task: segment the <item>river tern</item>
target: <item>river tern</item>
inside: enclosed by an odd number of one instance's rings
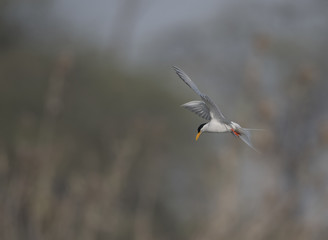
[[[251,137],[250,130],[262,130],[260,129],[255,129],[243,128],[238,124],[234,122],[227,119],[222,113],[215,103],[206,95],[201,92],[190,78],[184,71],[174,65],[173,68],[178,76],[197,94],[198,94],[203,101],[191,101],[182,105],[185,108],[196,114],[202,118],[209,121],[200,125],[197,130],[196,142],[200,136],[203,132],[207,132],[218,133],[229,132],[236,137],[240,139],[253,149],[258,152],[258,151],[253,145],[251,141]]]

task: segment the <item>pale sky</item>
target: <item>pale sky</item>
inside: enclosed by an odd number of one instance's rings
[[[149,0],[140,0],[140,10],[137,20],[135,32],[136,41],[140,41],[163,29],[167,29],[176,24],[180,24],[200,21],[205,19],[217,12],[220,6],[225,1],[211,0],[206,0],[202,1],[196,0],[157,0],[153,1]],[[55,0],[53,7],[53,13],[69,25],[73,29],[83,35],[97,36],[98,40],[101,44],[105,44],[109,39],[113,26],[116,22],[118,17],[119,8],[123,1],[117,0],[69,0]]]

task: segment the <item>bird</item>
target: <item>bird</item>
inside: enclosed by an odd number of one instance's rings
[[[223,115],[221,111],[215,103],[206,95],[201,92],[196,85],[191,79],[184,71],[174,65],[173,68],[182,81],[186,84],[198,95],[199,95],[202,101],[190,101],[180,106],[194,113],[208,122],[202,123],[197,129],[196,142],[200,136],[204,132],[221,133],[230,132],[234,136],[240,139],[244,142],[250,147],[257,152],[259,152],[252,143],[251,139],[251,135],[250,131],[255,130],[263,130],[261,129],[242,128],[238,123],[229,120]]]

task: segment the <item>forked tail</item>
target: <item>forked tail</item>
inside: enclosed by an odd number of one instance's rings
[[[255,130],[264,130],[262,129],[253,129],[241,128],[240,134],[241,133],[238,137],[250,147],[258,153],[260,153],[254,146],[252,143],[251,139],[251,135],[250,131]]]

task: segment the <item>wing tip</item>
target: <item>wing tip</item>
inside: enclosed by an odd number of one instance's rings
[[[172,66],[172,67],[178,76],[182,79],[184,78],[184,75],[186,75],[183,71],[183,70],[176,66]]]
[[[178,67],[174,65],[172,65],[172,68],[177,72],[182,70]]]

